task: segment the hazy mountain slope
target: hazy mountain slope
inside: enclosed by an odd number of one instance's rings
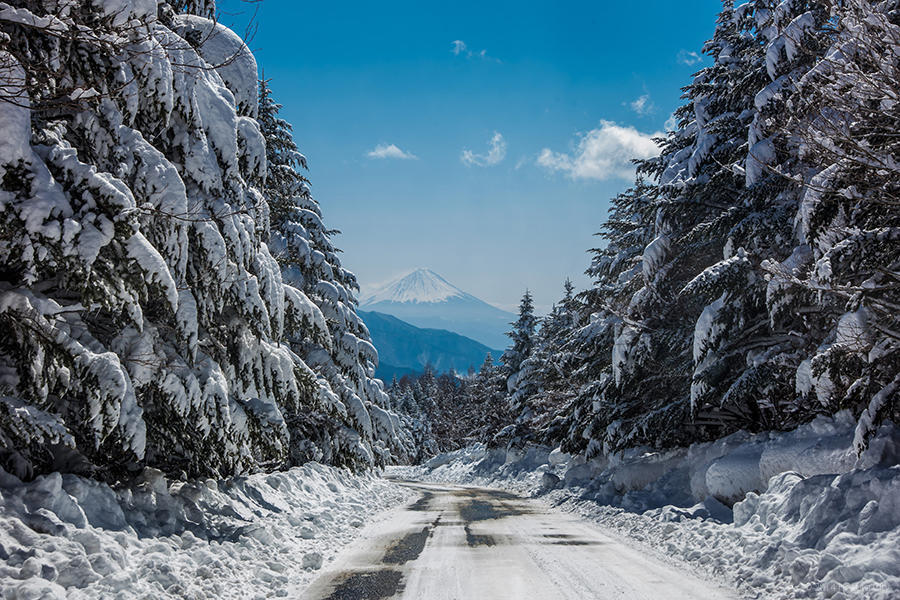
[[[497,357],[499,353],[476,341],[446,330],[418,328],[390,315],[376,312],[358,312],[369,329],[371,338],[379,353],[379,366],[375,375],[388,381],[395,374],[399,376],[409,373],[421,372],[429,362],[439,373],[454,369],[459,372],[466,372],[469,366],[479,367],[489,351]]]

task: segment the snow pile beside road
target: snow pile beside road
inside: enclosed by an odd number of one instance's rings
[[[405,501],[412,493],[373,474],[359,475],[313,462],[287,471],[231,479],[168,483],[159,472],[147,469],[141,481],[131,488],[116,491],[103,484],[72,475],[50,474],[25,484],[0,469],[0,598],[7,600],[32,599],[133,598],[250,599],[282,596],[299,597],[299,592],[315,575],[318,568],[355,537],[360,527],[378,513]]]
[[[511,452],[474,447],[435,458],[419,470],[395,468],[392,473],[421,479],[496,486],[540,497],[563,510],[575,512],[653,548],[663,556],[682,558],[711,579],[726,581],[752,595],[766,599],[811,598],[886,600],[900,596],[900,428],[884,424],[864,455],[858,459],[852,449],[854,422],[848,413],[830,419],[822,418],[788,433],[736,434],[718,441],[666,452],[634,450],[616,456],[587,460],[540,448]]]

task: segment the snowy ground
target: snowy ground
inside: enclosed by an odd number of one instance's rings
[[[851,451],[854,420],[845,414],[833,420],[822,418],[791,433],[758,435],[738,434],[717,442],[665,453],[634,451],[610,460],[589,461],[536,447],[520,455],[474,447],[434,458],[424,467],[390,469],[391,475],[438,482],[451,482],[497,487],[540,498],[545,504],[591,519],[613,534],[633,540],[661,558],[682,560],[710,580],[728,582],[751,599],[828,598],[836,600],[891,600],[900,596],[900,430],[887,424],[860,460]]]
[[[76,476],[53,474],[26,484],[0,470],[0,597],[5,600],[108,598],[247,599],[281,597],[299,598],[302,590],[342,547],[357,538],[363,525],[385,516],[385,510],[407,502],[415,492],[385,480],[377,474],[359,475],[313,463],[289,471],[228,480],[170,484],[149,470],[143,482],[130,489],[118,491]]]
[[[787,434],[739,435],[662,454],[637,450],[609,459],[588,461],[539,447],[520,453],[471,448],[434,458],[422,467],[391,467],[390,476],[498,487],[537,498],[527,505],[507,496],[437,487],[414,511],[401,508],[423,493],[371,474],[358,475],[313,463],[285,472],[222,481],[168,482],[151,469],[131,488],[119,490],[75,476],[52,474],[26,484],[0,470],[0,599],[131,598],[248,599],[270,597],[305,597],[361,565],[340,548],[365,535],[352,551],[379,560],[386,558],[390,536],[405,538],[418,526],[424,570],[393,573],[396,593],[435,593],[451,583],[443,569],[452,557],[459,582],[468,563],[486,566],[489,557],[505,557],[549,599],[560,589],[596,595],[578,575],[585,572],[610,586],[621,579],[624,597],[655,597],[639,589],[626,564],[603,571],[623,555],[649,573],[667,560],[674,568],[655,578],[678,590],[693,572],[710,581],[728,584],[745,596],[765,599],[808,598],[886,600],[900,597],[900,429],[886,424],[860,459],[850,452],[854,421],[847,415],[820,420]],[[486,585],[507,579],[510,571],[498,565],[468,578]],[[459,508],[469,501],[491,513],[488,518],[466,517]],[[529,573],[543,570],[563,583],[549,588]],[[325,566],[328,573],[308,592],[303,591]],[[575,540],[580,543],[553,545],[551,539]],[[701,598],[702,585],[684,593]],[[594,522],[597,529],[585,526],[575,516]]]
[[[579,600],[614,598],[621,600],[726,600],[738,597],[734,592],[701,580],[684,569],[675,568],[604,533],[599,527],[573,515],[549,510],[543,504],[501,491],[443,484],[408,484],[421,492],[421,498],[412,505],[394,510],[389,519],[367,529],[361,542],[346,549],[303,596],[307,600],[398,598],[412,600]]]

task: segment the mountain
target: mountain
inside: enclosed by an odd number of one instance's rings
[[[510,340],[505,334],[510,328],[510,323],[516,319],[516,315],[502,310],[458,288],[430,269],[420,268],[390,283],[371,294],[362,298],[360,305],[362,310],[387,314],[420,328],[441,329],[454,332],[477,341],[491,348],[505,348]]]
[[[470,366],[479,367],[489,351],[495,358],[499,357],[500,351],[494,350],[474,340],[446,330],[418,328],[395,317],[383,313],[358,311],[358,313],[368,328],[371,338],[379,353],[379,365],[375,376],[388,382],[394,375],[399,377],[406,374],[421,373],[428,362],[439,372],[445,372],[453,369],[464,374]]]

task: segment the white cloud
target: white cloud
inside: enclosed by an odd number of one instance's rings
[[[417,159],[415,155],[404,151],[394,144],[378,144],[374,149],[366,153],[366,157],[373,159],[400,159],[404,160]]]
[[[703,61],[703,57],[694,51],[689,51],[682,49],[678,54],[678,61],[683,64],[690,66],[695,65]]]
[[[644,94],[630,103],[629,104],[630,108],[636,113],[641,116],[645,116],[655,111],[655,106],[652,101],[649,94]]]
[[[465,148],[461,154],[460,159],[465,165],[470,166],[474,165],[484,167],[496,165],[503,161],[506,155],[507,144],[503,137],[499,132],[495,132],[489,143],[489,151],[485,154],[477,154]]]
[[[487,55],[486,49],[475,51],[469,50],[467,44],[461,40],[455,40],[451,42],[451,53],[456,56],[463,56],[468,59],[472,59],[477,58],[483,60],[494,61],[498,63],[503,62],[498,59]]]
[[[604,180],[618,178],[630,180],[634,177],[634,167],[631,163],[631,159],[644,159],[653,157],[659,154],[659,149],[652,138],[663,135],[661,133],[645,134],[630,126],[620,126],[610,121],[601,121],[600,127],[582,135],[573,153],[569,154],[556,152],[544,147],[537,159],[537,164],[550,170],[565,172],[571,179],[585,179]]]

